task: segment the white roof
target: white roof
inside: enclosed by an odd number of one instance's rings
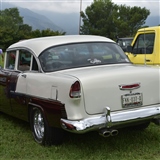
[[[9,50],[19,48],[27,48],[31,50],[32,50],[38,57],[40,53],[47,48],[50,48],[48,47],[59,45],[72,43],[83,42],[115,42],[110,39],[105,37],[100,36],[86,35],[67,35],[63,36],[53,36],[47,37],[35,38],[27,40],[23,40],[9,46],[7,50]]]

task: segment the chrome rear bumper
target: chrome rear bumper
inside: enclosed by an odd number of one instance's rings
[[[102,128],[108,128],[108,129],[112,127],[112,128],[116,127],[121,128],[121,126],[125,125],[129,125],[128,126],[132,123],[140,122],[142,121],[149,120],[153,121],[157,119],[160,119],[160,104],[158,105],[154,105],[152,106],[139,108],[126,110],[114,112],[111,112],[110,108],[108,107],[105,108],[104,114],[97,116],[93,116],[90,118],[88,118],[80,120],[73,120],[61,119],[61,124],[62,128],[68,131],[78,133],[84,133],[93,130],[98,130]]]

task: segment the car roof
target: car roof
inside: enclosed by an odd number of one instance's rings
[[[133,39],[133,37],[126,37],[124,38],[117,38],[120,39],[125,40],[129,39]]]
[[[138,32],[151,31],[156,31],[154,30],[159,31],[160,31],[160,26],[155,26],[151,27],[148,27],[139,29]]]
[[[38,57],[40,53],[46,49],[52,46],[60,45],[65,44],[76,43],[81,42],[79,43],[86,42],[112,42],[116,43],[114,41],[108,38],[100,36],[88,35],[65,35],[61,36],[52,36],[46,37],[36,38],[25,40],[20,41],[16,43],[15,43],[8,47],[7,51],[19,48],[26,48],[32,51],[33,51]]]

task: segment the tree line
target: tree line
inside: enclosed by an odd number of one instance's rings
[[[80,34],[85,35],[83,34],[94,35],[99,35],[111,38],[111,39],[115,39],[116,36],[123,37],[129,37],[134,35],[138,29],[144,27],[145,21],[150,13],[149,9],[134,6],[134,7],[123,5],[119,5],[115,4],[110,0],[94,0],[92,4],[85,9],[85,12],[81,12],[80,15],[82,19],[83,23],[80,27]],[[0,10],[0,48],[4,50],[12,44],[21,40],[39,37],[50,36],[63,35],[67,34],[64,32],[54,31],[49,29],[43,30],[33,30],[32,27],[27,24],[24,24],[23,17],[21,17],[17,8],[8,8],[10,9]]]
[[[1,10],[0,13],[0,25],[1,23],[0,32],[0,47],[2,50],[6,50],[10,45],[21,40],[22,40],[39,37],[50,36],[63,35],[66,33],[64,32],[54,31],[49,29],[49,28],[45,30],[38,30],[40,29],[33,30],[32,27],[27,24],[24,24],[23,19],[24,18],[20,16],[18,8],[8,8],[10,9]]]
[[[108,37],[114,40],[116,36],[123,37],[130,37],[134,36],[134,35],[138,29],[143,27],[147,27],[148,26],[143,26],[145,23],[145,21],[150,13],[150,11],[144,7],[143,8],[135,6],[133,7],[128,6],[124,5],[119,5],[115,4],[110,0],[94,0],[92,4],[86,8],[85,13],[81,11],[81,15],[83,23],[83,24],[80,29],[80,33],[83,34],[88,34],[99,35]]]

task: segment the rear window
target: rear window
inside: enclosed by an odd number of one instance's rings
[[[45,72],[50,72],[63,69],[81,67],[85,67],[93,65],[100,65],[111,64],[124,63],[129,62],[129,61],[124,53],[118,45],[114,43],[81,43],[77,44],[72,44],[60,46],[52,47],[48,49],[41,53],[39,57],[42,68]]]

